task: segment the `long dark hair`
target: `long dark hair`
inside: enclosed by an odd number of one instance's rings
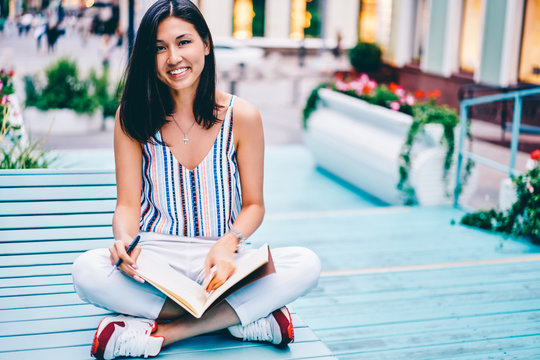
[[[215,93],[216,89],[216,77],[214,47],[212,39],[207,23],[197,7],[189,0],[157,0],[147,11],[143,17],[139,27],[128,66],[124,75],[125,85],[120,104],[120,122],[122,129],[127,135],[141,143],[155,140],[155,133],[167,122],[166,116],[171,115],[174,110],[174,103],[169,88],[157,78],[155,61],[157,30],[159,24],[166,18],[171,16],[179,18],[192,24],[201,38],[209,47],[209,54],[205,56],[205,64],[201,74],[193,106],[193,113],[198,124],[208,129],[218,122],[214,112],[223,107],[216,103]]]

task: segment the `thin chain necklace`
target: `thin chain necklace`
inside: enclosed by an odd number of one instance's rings
[[[173,114],[171,114],[172,118],[173,118],[174,122],[180,130],[184,136],[183,140],[185,145],[186,144],[187,144],[189,140],[188,135],[191,130],[195,124],[195,119],[189,128],[186,132],[184,132],[176,120]]]

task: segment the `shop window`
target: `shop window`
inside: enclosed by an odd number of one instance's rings
[[[359,40],[364,42],[377,43],[384,52],[388,47],[390,38],[392,11],[392,0],[360,0],[359,27]]]
[[[253,8],[253,4],[251,0],[234,0],[233,17],[233,37],[241,39],[249,38],[253,36],[253,19],[255,15]]]
[[[321,31],[321,23],[320,2],[319,0],[291,0],[291,27],[290,38],[297,40],[301,40],[307,37],[320,37]]]
[[[526,5],[521,47],[521,53],[519,73],[519,80],[540,85],[540,4],[540,0],[528,0]]]
[[[459,63],[461,71],[474,73],[478,67],[480,58],[481,40],[481,30],[482,10],[482,0],[465,0],[464,2],[462,22],[461,43]]]
[[[264,36],[265,20],[265,0],[234,0],[233,19],[233,37],[241,39],[250,38],[254,36]]]

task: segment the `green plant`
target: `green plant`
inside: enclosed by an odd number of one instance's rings
[[[48,67],[45,71],[47,81],[43,87],[38,86],[35,79],[27,78],[25,80],[27,99],[27,106],[35,106],[41,110],[58,109],[66,108],[71,109],[78,113],[93,113],[98,106],[97,99],[88,92],[89,84],[88,80],[80,80],[76,63],[66,58],[62,58]]]
[[[25,138],[21,126],[10,122],[10,117],[16,115],[12,109],[12,105],[8,95],[13,94],[14,92],[12,81],[13,72],[7,73],[0,69],[0,98],[2,99],[0,105],[0,169],[16,169],[39,168],[46,168],[56,159],[48,157],[46,152],[40,149],[42,144]]]
[[[443,181],[446,185],[448,181],[448,174],[453,162],[453,157],[455,150],[454,128],[459,124],[459,119],[455,110],[451,109],[446,106],[436,106],[433,101],[417,104],[412,106],[413,116],[413,121],[410,127],[399,157],[399,173],[400,177],[397,188],[403,192],[405,196],[405,204],[412,205],[416,203],[416,196],[415,191],[409,181],[409,174],[411,167],[411,152],[413,149],[415,139],[420,134],[427,124],[440,124],[443,128],[443,136],[441,141],[446,150],[445,157],[443,164]],[[449,195],[447,188],[446,194]]]
[[[382,66],[382,52],[379,46],[375,44],[371,43],[363,42],[359,42],[350,50],[349,55],[349,59],[352,66],[357,73],[371,73],[376,72],[380,70]]]
[[[516,177],[512,180],[515,187],[517,198],[511,208],[505,211],[492,210],[484,210],[466,214],[461,220],[462,224],[475,227],[494,232],[501,232],[516,237],[522,237],[530,239],[533,243],[540,244],[540,150],[535,150],[531,155],[534,164],[530,170],[523,174]]]
[[[0,169],[19,169],[42,168],[46,168],[57,159],[55,158],[50,158],[45,150],[41,149],[42,145],[42,141],[34,141],[30,140],[24,141],[22,134],[6,134],[17,130],[17,128],[10,128],[8,127],[0,132],[0,149],[2,158],[0,160]]]
[[[315,111],[319,97],[318,93],[319,89],[328,87],[331,84],[327,83],[322,83],[312,90],[307,100],[306,105],[303,110],[303,128],[307,130],[307,122],[312,112]]]
[[[115,116],[119,103],[123,89],[123,82],[119,81],[110,92],[110,87],[108,73],[108,68],[105,67],[100,77],[98,76],[95,71],[91,71],[90,76],[90,81],[93,85],[94,89],[94,95],[97,102],[102,108],[103,117]]]

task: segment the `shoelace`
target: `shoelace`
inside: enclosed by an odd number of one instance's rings
[[[243,340],[258,341],[272,341],[273,338],[270,325],[267,318],[262,318],[255,322],[251,323],[247,325],[242,328],[243,336]]]
[[[130,322],[127,329],[118,337],[115,344],[114,355],[115,357],[122,356],[147,356],[147,346],[148,338],[151,332],[152,326],[150,323],[141,321],[142,322]]]

